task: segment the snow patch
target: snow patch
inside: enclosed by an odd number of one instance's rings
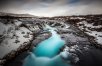
[[[92,22],[91,24],[86,21],[82,21],[82,22],[77,23],[77,25],[80,30],[84,30],[85,33],[89,35],[94,37],[96,42],[97,42],[97,43],[102,45],[102,32],[100,30],[100,32],[93,30],[93,31],[88,28],[92,28],[90,29],[95,28],[102,28],[102,25],[95,26],[94,27]]]
[[[32,32],[28,29],[24,27],[16,27],[18,26],[22,23],[17,21],[18,23],[15,22],[14,24],[4,24],[0,22],[0,30],[1,28],[0,35],[4,36],[0,39],[4,39],[1,41],[0,47],[0,51],[1,55],[0,53],[0,59],[1,59],[6,55],[12,51],[17,51],[17,50],[20,46],[28,44],[32,39],[33,37]],[[19,29],[16,29],[17,28]]]

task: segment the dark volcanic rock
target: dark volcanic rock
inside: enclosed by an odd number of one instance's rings
[[[0,58],[0,62],[1,64],[5,62],[4,66],[22,66],[22,62],[24,59],[29,53],[30,50],[31,52],[32,47],[36,47],[37,44],[44,40],[45,40],[51,36],[52,35],[48,32],[44,32],[43,29],[45,25],[43,24],[47,24],[51,26],[56,28],[57,29],[56,31],[60,34],[62,39],[66,41],[66,45],[60,50],[62,51],[66,49],[73,55],[73,60],[71,60],[73,65],[78,66],[90,66],[95,65],[93,66],[101,65],[102,57],[101,59],[102,53],[101,55],[102,51],[99,47],[102,48],[101,44],[100,39],[102,39],[101,34],[102,36],[102,29],[101,31],[102,26],[101,21],[102,21],[101,17],[102,17],[101,15],[89,15],[87,16],[64,16],[48,18],[48,17],[43,18],[33,17],[18,17],[16,16],[15,18],[13,17],[8,18],[9,16],[5,18],[4,19],[4,15],[1,19],[0,17],[0,50],[1,48],[0,52],[2,53]],[[3,55],[2,55],[4,50],[5,50],[5,54]],[[7,51],[9,47],[10,51]],[[99,48],[96,48],[97,47]],[[98,63],[95,63],[96,62]]]

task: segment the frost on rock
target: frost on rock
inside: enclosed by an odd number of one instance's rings
[[[102,45],[102,31],[101,30],[99,31],[97,30],[102,28],[102,25],[94,26],[92,22],[91,24],[86,21],[82,21],[82,22],[77,23],[78,28],[83,31],[87,34],[94,37],[96,39],[94,39],[97,43]]]
[[[66,45],[63,51],[63,52],[67,52],[66,53],[64,56],[64,58],[68,59],[66,60],[70,59],[71,61],[71,62],[76,63],[80,60],[79,59],[78,55],[75,53],[77,49],[78,51],[79,49],[77,45],[69,47],[67,47]]]
[[[15,21],[13,22],[15,23],[11,23],[5,24],[1,22],[0,23],[0,51],[1,55],[0,53],[0,59],[2,59],[7,55],[13,51],[15,51],[16,52],[21,46],[29,44],[33,37],[32,33],[28,28],[24,27],[20,27],[20,26],[22,23],[23,22]]]

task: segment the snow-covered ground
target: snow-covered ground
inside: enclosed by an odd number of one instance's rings
[[[14,51],[18,51],[16,50],[20,48],[20,46],[21,46],[29,44],[30,41],[32,40],[33,36],[31,31],[25,27],[21,27],[19,26],[23,23],[19,21],[16,21],[13,23],[8,24],[10,23],[6,24],[2,24],[4,23],[0,22],[0,58],[1,59],[11,52]]]
[[[72,17],[69,19],[81,19],[79,20],[84,19],[86,18],[83,17]]]
[[[87,21],[83,21],[78,23],[77,24],[78,28],[81,30],[82,30],[87,34],[94,37],[96,39],[94,39],[97,43],[102,45],[102,31],[92,30],[90,29],[98,29],[102,28],[102,25],[94,26],[93,23],[88,23]]]

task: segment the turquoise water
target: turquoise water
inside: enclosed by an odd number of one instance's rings
[[[65,43],[64,40],[63,40],[59,37],[61,36],[57,34],[55,30],[54,32],[54,29],[48,26],[47,25],[47,29],[49,29],[49,30],[52,34],[52,36],[48,39],[45,40],[38,44],[38,47],[37,45],[36,49],[33,50],[33,53],[38,57],[50,57],[51,58],[55,56],[59,53],[61,47],[63,47]]]
[[[65,42],[65,41],[61,39],[60,35],[57,34],[55,30],[57,30],[47,25],[46,26],[45,30],[50,31],[52,35],[51,37],[45,40],[38,44],[38,45],[31,53],[25,60],[23,66],[70,66],[70,64],[61,57],[63,56],[67,56],[65,55],[66,53],[67,52],[63,52],[59,54],[58,54],[61,48],[64,46]]]

